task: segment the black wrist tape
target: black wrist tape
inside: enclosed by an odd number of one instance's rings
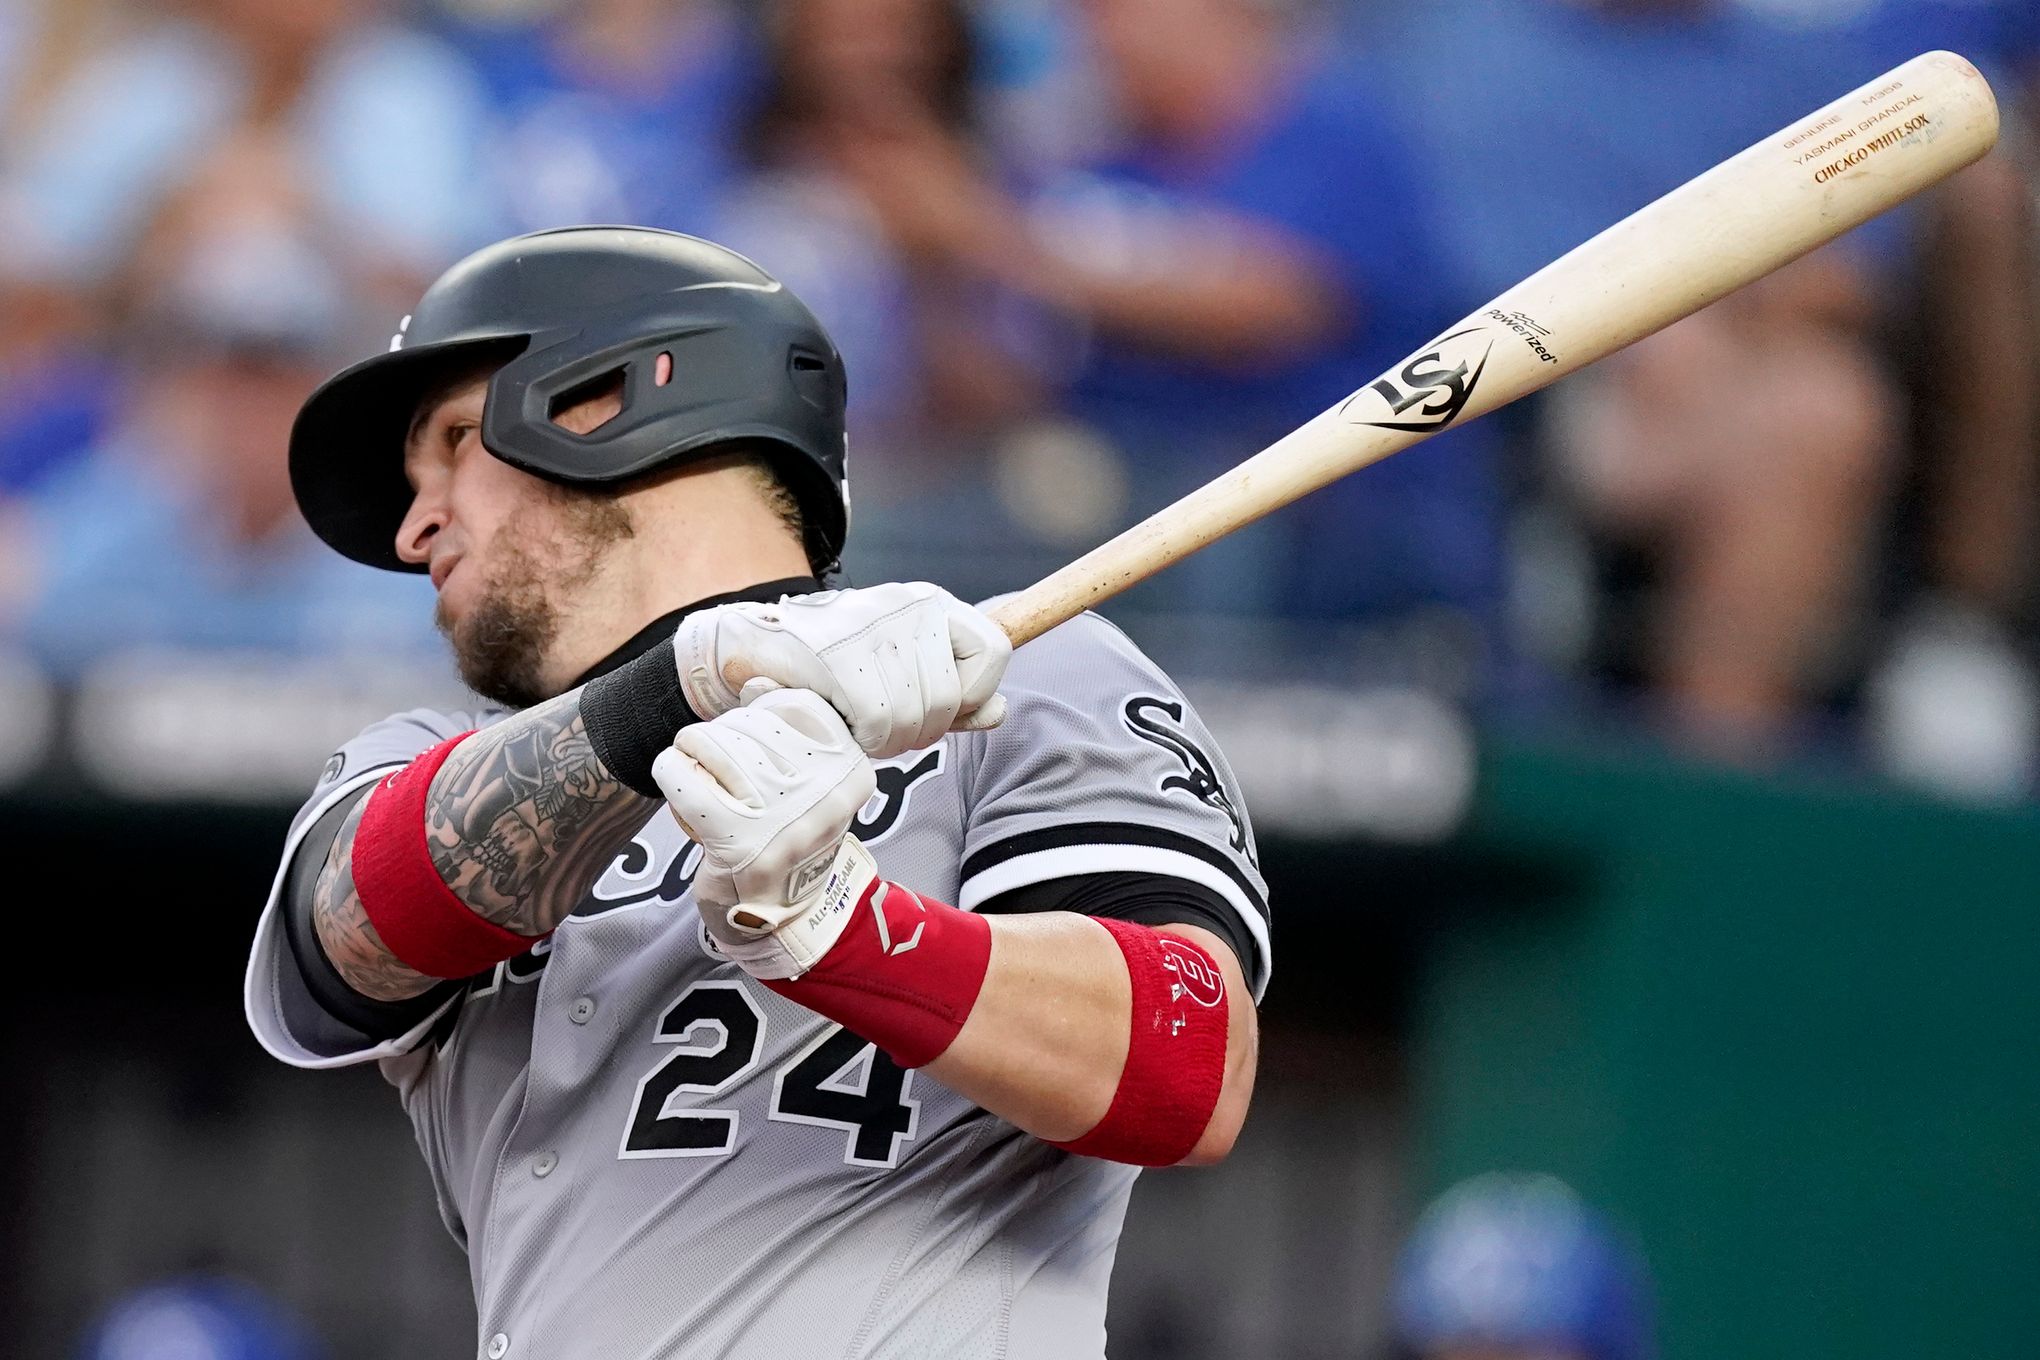
[[[581,690],[579,709],[591,746],[603,765],[625,785],[648,798],[664,798],[652,775],[652,763],[672,742],[680,728],[701,720],[687,704],[679,684],[673,643],[670,638],[639,657],[587,683]]]

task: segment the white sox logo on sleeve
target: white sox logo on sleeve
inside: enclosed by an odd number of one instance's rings
[[[1183,702],[1150,695],[1138,695],[1127,700],[1122,711],[1125,724],[1134,735],[1165,750],[1182,763],[1185,773],[1165,776],[1158,785],[1161,792],[1181,791],[1222,813],[1231,825],[1230,847],[1252,858],[1243,817],[1220,777],[1214,761],[1183,728],[1185,709]]]
[[[699,848],[689,841],[669,816],[654,816],[630,843],[620,851],[574,914],[585,917],[619,909],[656,904],[677,905],[688,891],[700,862]],[[918,786],[942,771],[945,763],[946,744],[883,764],[876,767],[877,791],[857,816],[850,830],[869,848],[895,832]],[[833,860],[833,850],[820,861],[825,869]]]

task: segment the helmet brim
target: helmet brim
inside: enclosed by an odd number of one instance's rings
[[[423,574],[427,566],[405,562],[397,553],[396,536],[415,494],[404,470],[405,443],[421,400],[465,369],[509,360],[530,341],[527,335],[503,335],[447,341],[387,352],[355,364],[327,380],[306,400],[293,425],[289,453],[290,480],[302,515],[320,539],[353,561],[388,570]]]

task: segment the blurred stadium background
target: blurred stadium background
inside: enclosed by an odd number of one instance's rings
[[[381,579],[316,545],[293,511],[281,453],[295,406],[323,373],[381,347],[423,282],[475,244],[546,224],[626,220],[716,236],[784,275],[833,328],[851,363],[855,516],[848,580],[928,577],[971,597],[1019,586],[1325,407],[1469,307],[1716,160],[1922,49],[1955,48],[1990,72],[2008,111],[2005,147],[1937,193],[1546,396],[1328,490],[1119,600],[1107,611],[1193,687],[1246,784],[1280,925],[1256,1114],[1227,1166],[1145,1178],[1120,1256],[1112,1314],[1117,1360],[1435,1355],[1633,1357],[1804,1357],[2030,1356],[2040,1324],[2040,826],[2033,522],[2040,509],[2034,217],[2040,6],[2025,0],[166,0],[0,0],[0,850],[13,866],[10,998],[0,1010],[0,1353],[137,1358],[456,1356],[474,1345],[463,1259],[440,1227],[398,1109],[371,1072],[313,1077],[266,1062],[239,1021],[239,972],[288,814],[332,747],[366,721],[453,690],[422,581]]]

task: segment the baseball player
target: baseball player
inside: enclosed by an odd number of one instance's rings
[[[293,824],[253,948],[245,999],[254,1033],[281,1060],[310,1069],[377,1061],[410,1114],[447,1226],[468,1252],[486,1360],[517,1357],[1101,1356],[1107,1279],[1136,1168],[1221,1158],[1243,1121],[1255,1069],[1255,1003],[1269,971],[1268,910],[1249,825],[1223,758],[1174,684],[1108,623],[1080,617],[1015,655],[977,610],[924,583],[823,591],[847,530],[843,370],[807,308],[748,260],[691,236],[606,226],[537,233],[480,250],[436,281],[385,353],[338,374],[308,400],[292,433],[291,472],[304,515],[329,545],[367,565],[431,574],[442,628],[483,707],[463,714],[416,710],[374,725],[339,750]]]

